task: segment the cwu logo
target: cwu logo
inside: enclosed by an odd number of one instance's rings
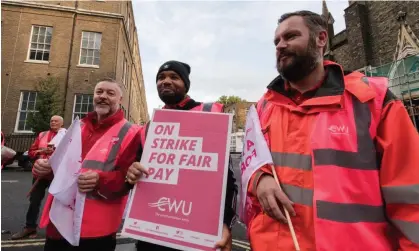
[[[333,134],[347,134],[345,135],[349,134],[349,130],[348,126],[344,125],[333,125],[329,126],[328,130]]]
[[[149,207],[157,207],[158,210],[164,212],[173,212],[177,214],[178,214],[180,210],[181,212],[184,216],[189,216],[192,210],[192,202],[189,202],[189,206],[187,206],[187,202],[183,200],[178,201],[175,199],[173,199],[165,197],[161,197],[157,202],[153,203],[148,203]]]

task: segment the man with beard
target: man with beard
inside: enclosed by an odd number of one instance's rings
[[[279,178],[282,190],[277,186],[271,166],[266,165],[258,168],[249,181],[248,195],[252,203],[247,215],[250,215],[248,230],[251,247],[253,251],[295,250],[291,232],[283,208],[288,211],[301,250],[419,250],[419,219],[417,214],[419,205],[419,137],[403,105],[388,88],[386,78],[368,78],[358,72],[345,73],[340,65],[330,61],[324,61],[322,56],[327,42],[327,22],[319,15],[306,10],[284,14],[279,20],[274,39],[279,76],[268,85],[268,89],[257,105],[262,130],[272,155],[276,174]]]
[[[223,105],[218,103],[206,103],[196,102],[187,95],[190,85],[189,75],[191,70],[189,65],[185,63],[177,61],[168,61],[161,66],[157,74],[156,80],[158,93],[160,98],[165,104],[164,109],[188,110],[214,112],[223,112]],[[225,204],[223,233],[222,239],[215,245],[225,251],[230,251],[232,244],[231,228],[235,222],[235,206],[237,191],[237,187],[235,184],[234,174],[232,170],[232,163],[230,158],[229,165],[227,187]],[[146,170],[141,166],[139,162],[135,162],[128,170],[127,177],[127,181],[133,185],[138,181],[143,173],[147,174]],[[136,245],[138,251],[170,251],[175,249],[164,247],[154,244],[141,241],[138,241]],[[149,124],[142,130],[142,146],[144,144]],[[142,147],[138,150],[137,161],[141,161]]]
[[[79,246],[73,247],[60,235],[55,226],[49,219],[49,213],[53,199],[52,195],[48,197],[41,220],[41,226],[47,226],[46,234],[45,251],[59,251],[71,250],[88,251],[92,250],[111,251],[115,250],[116,244],[116,233],[120,225],[126,202],[129,189],[129,184],[124,181],[128,168],[135,160],[137,148],[141,141],[138,126],[133,125],[126,120],[120,106],[122,98],[122,91],[118,83],[111,79],[104,79],[95,86],[94,93],[94,110],[81,120],[82,152],[82,169],[77,181],[79,191],[87,194],[84,207]],[[40,178],[51,173],[51,167],[46,159],[39,159],[34,166],[34,171]]]

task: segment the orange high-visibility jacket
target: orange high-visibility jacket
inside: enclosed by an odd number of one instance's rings
[[[388,90],[386,78],[368,78],[357,72],[344,76],[341,66],[326,60],[327,77],[314,97],[297,106],[287,96],[283,80],[279,77],[269,85],[268,90],[257,106],[262,128],[271,151],[277,173],[284,191],[294,204],[296,216],[291,218],[301,250],[332,251],[350,251],[419,250],[419,136],[410,119],[402,103]],[[255,173],[249,183],[248,193],[253,202],[252,217],[249,223],[248,233],[253,251],[282,251],[295,250],[288,225],[278,222],[263,213],[256,197],[257,184],[261,175],[265,173],[271,174],[270,168],[265,166]]]

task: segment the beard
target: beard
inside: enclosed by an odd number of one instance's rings
[[[98,115],[105,116],[109,114],[115,113],[114,112],[116,109],[110,105],[95,105],[94,108],[95,111]]]
[[[307,46],[307,50],[303,53],[298,53],[294,51],[284,50],[280,55],[285,55],[290,58],[286,59],[292,61],[286,65],[281,65],[280,59],[277,59],[277,69],[279,73],[284,78],[289,81],[294,83],[299,81],[303,79],[309,75],[316,68],[319,58],[319,54],[316,49],[316,41],[314,38],[310,38]]]
[[[170,105],[175,105],[181,102],[185,97],[185,95],[181,93],[173,92],[175,93],[162,93],[160,92],[158,93],[160,98],[165,104]]]

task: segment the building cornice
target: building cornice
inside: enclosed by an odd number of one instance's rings
[[[72,7],[62,6],[53,5],[38,3],[33,3],[17,1],[9,0],[2,0],[1,3],[3,5],[15,6],[33,8],[48,10],[53,10],[71,13],[77,13],[77,14],[93,16],[111,18],[120,19],[124,19],[124,16],[121,14],[112,13],[108,12],[95,11],[82,9],[76,9]]]

